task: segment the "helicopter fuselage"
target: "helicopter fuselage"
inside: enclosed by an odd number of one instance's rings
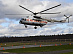
[[[41,27],[47,24],[47,21],[43,20],[39,20],[31,19],[25,18],[27,19],[22,18],[19,23],[21,24],[28,25],[39,26]]]

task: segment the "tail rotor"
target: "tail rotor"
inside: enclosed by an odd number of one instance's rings
[[[68,24],[69,22],[69,18],[73,15],[68,16],[64,15],[66,18],[67,20],[68,18]]]

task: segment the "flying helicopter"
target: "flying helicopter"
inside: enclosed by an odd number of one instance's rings
[[[52,20],[44,19],[40,16],[37,16],[37,14],[58,14],[62,12],[52,13],[41,13],[46,11],[52,9],[56,7],[61,6],[61,4],[60,4],[55,6],[42,11],[35,13],[28,9],[20,5],[19,6],[24,9],[30,12],[34,15],[33,18],[35,19],[23,18],[21,19],[19,23],[22,24],[26,25],[25,26],[26,29],[27,27],[27,25],[31,25],[35,26],[34,29],[37,29],[37,26],[43,27],[45,25],[49,22],[53,21]]]
[[[45,19],[40,16],[37,16],[37,14],[60,14],[62,12],[50,13],[42,13],[48,10],[50,10],[56,7],[61,6],[61,4],[60,4],[58,5],[57,5],[53,7],[47,9],[36,13],[20,5],[18,6],[30,12],[34,15],[33,18],[34,19],[29,19],[28,17],[26,18],[20,18],[22,19],[18,22],[21,24],[24,24],[26,29],[27,27],[27,25],[31,25],[35,26],[34,29],[37,29],[37,26],[43,27],[44,26],[49,22],[59,22],[63,23],[66,22],[66,19],[68,19],[68,23],[69,21],[69,17],[72,16],[71,14],[68,18],[68,16],[64,15],[66,18],[65,20],[60,20],[49,19]],[[10,13],[10,15],[11,15],[11,14]]]

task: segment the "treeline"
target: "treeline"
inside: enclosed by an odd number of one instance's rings
[[[21,37],[9,37],[3,36],[5,37],[0,37],[0,43],[3,42],[13,42],[26,41],[45,41],[46,39],[46,41],[50,40],[54,40],[57,39],[55,40],[59,39],[57,40],[64,39],[72,39],[73,41],[73,34],[69,34],[63,35],[65,34],[61,35],[45,35],[33,36]]]

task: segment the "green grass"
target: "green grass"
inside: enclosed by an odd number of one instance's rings
[[[73,49],[73,45],[63,45],[61,46],[49,46],[43,47],[39,47],[27,48],[15,49],[2,50],[0,50],[1,51],[5,52],[18,53],[25,53],[32,52],[30,53],[35,52],[42,52],[51,51],[55,51],[64,50]]]
[[[69,52],[67,53],[60,53],[63,54],[73,54],[73,52]]]
[[[23,44],[28,45],[35,45],[35,42],[26,42],[28,43],[22,42],[10,42],[6,43],[0,43],[1,48],[2,47],[13,46],[11,45],[16,46],[25,45]],[[61,44],[66,43],[73,43],[73,42],[36,42],[36,45],[40,45],[40,44],[44,45],[53,44],[58,44],[63,43]],[[5,46],[5,44],[6,44],[6,45]]]

